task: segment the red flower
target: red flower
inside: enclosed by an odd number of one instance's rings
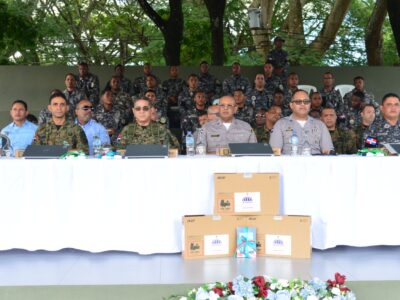
[[[337,283],[337,284],[342,285],[345,283],[346,278],[345,276],[340,274],[341,273],[335,273],[335,279]]]
[[[337,281],[327,280],[328,288],[332,288],[332,287],[336,286],[336,282]]]
[[[232,282],[228,282],[228,287],[231,294],[234,294],[233,285],[233,283]]]
[[[264,298],[268,296],[268,292],[266,288],[265,287],[263,288],[260,287],[257,295],[255,296]]]
[[[344,287],[340,288],[340,291],[343,292],[350,292],[350,288],[349,290],[347,287]]]
[[[223,296],[223,289],[219,287],[214,287],[212,290],[213,292],[217,294],[221,297]]]
[[[253,283],[257,286],[261,288],[261,287],[265,287],[265,280],[263,276],[258,276],[253,278]]]

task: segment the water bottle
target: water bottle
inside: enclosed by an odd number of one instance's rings
[[[190,156],[194,156],[195,154],[195,143],[193,135],[191,131],[188,131],[185,139],[186,143],[186,155]]]
[[[94,157],[99,158],[100,158],[102,153],[101,154],[102,143],[100,138],[96,135],[93,138],[93,149]]]
[[[207,154],[206,153],[206,149],[204,141],[204,129],[202,128],[201,127],[198,131],[197,141],[196,146],[196,154],[203,155]]]
[[[294,129],[293,129],[291,138],[290,139],[290,144],[291,148],[290,151],[290,155],[295,156],[298,154],[299,139]]]
[[[304,137],[304,142],[302,148],[302,155],[305,156],[311,156],[311,147],[308,141],[307,133]]]

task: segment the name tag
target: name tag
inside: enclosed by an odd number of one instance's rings
[[[211,135],[211,137],[219,137],[221,135]]]

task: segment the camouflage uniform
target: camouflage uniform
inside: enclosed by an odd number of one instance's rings
[[[247,97],[247,103],[255,108],[255,110],[260,110],[258,109],[263,108],[267,110],[271,105],[273,94],[272,94],[265,89],[261,90],[253,89],[246,95]]]
[[[355,134],[352,130],[345,130],[340,128],[336,128],[334,131],[329,131],[329,132],[331,136],[335,151],[338,154],[353,154],[357,153],[358,148],[357,147],[356,135]]]
[[[181,93],[178,98],[178,105],[180,108],[181,111],[182,109],[186,111],[193,108],[195,104],[194,103],[194,91],[189,90],[189,88],[184,87],[183,91]]]
[[[365,126],[364,124],[360,123],[353,130],[356,136],[356,141],[357,149],[361,149],[364,148],[364,143],[365,145],[364,138],[364,134],[369,127],[370,126]]]
[[[128,121],[126,122],[128,123],[133,120],[132,110],[132,99],[130,95],[121,90],[117,92],[112,91],[112,95],[113,101],[115,107],[121,111],[121,117]]]
[[[81,91],[79,90],[75,90],[71,92],[67,91],[69,90],[64,90],[63,93],[65,96],[67,100],[67,102],[69,106],[69,114],[72,120],[75,116],[75,111],[77,103],[81,100],[86,98],[85,94]]]
[[[132,90],[133,90],[132,86],[132,82],[127,78],[126,77],[122,77],[120,80],[120,87],[122,91],[130,95],[132,95]],[[108,81],[105,87],[105,89],[110,89],[110,81]]]
[[[273,129],[269,129],[264,126],[259,126],[261,127],[256,127],[252,129],[254,130],[258,143],[269,143],[270,137],[272,130]]]
[[[199,76],[199,89],[205,92],[209,100],[213,100],[211,99],[216,98],[221,94],[221,82],[216,78],[212,75],[208,73],[201,73],[197,76]]]
[[[273,75],[269,77],[265,77],[265,88],[268,92],[272,93],[276,92],[274,91],[279,88],[279,89],[284,90],[284,84],[283,86],[281,79],[277,76]]]
[[[67,143],[71,149],[77,149],[89,154],[89,150],[88,141],[86,136],[82,128],[78,125],[68,120],[58,129],[53,120],[49,123],[43,124],[37,129],[34,140],[34,144],[39,145],[64,145]]]
[[[118,138],[118,147],[125,147],[130,144],[163,144],[167,145],[171,148],[179,148],[179,143],[176,137],[164,126],[156,122],[150,122],[149,126],[143,127],[136,123],[125,126],[122,130]]]
[[[181,78],[169,78],[171,79],[165,80],[162,84],[162,88],[169,104],[174,104],[175,103],[171,103],[170,97],[174,97],[174,98],[178,99],[179,94],[183,91],[184,86],[186,86],[185,80]]]
[[[234,91],[238,89],[242,89],[246,95],[250,92],[251,88],[250,82],[247,78],[240,75],[231,75],[230,77],[226,78],[223,82],[223,94],[226,95],[233,95]]]
[[[253,124],[255,120],[255,118],[254,109],[250,106],[245,106],[241,108],[238,107],[238,109],[234,116],[236,119],[244,121],[250,124]]]
[[[345,129],[345,128],[349,129],[353,129],[360,124],[362,120],[361,115],[361,111],[360,109],[356,109],[352,107],[351,107],[344,111],[343,113],[338,120],[341,121],[343,118],[344,115],[344,120],[341,122],[340,123],[340,127]]]
[[[169,122],[167,113],[168,109],[167,102],[164,100],[156,99],[155,103],[153,103],[153,105],[156,110],[159,117],[159,123],[165,125],[168,129],[169,125]]]
[[[132,94],[137,96],[143,94],[148,89],[146,83],[146,79],[147,75],[145,75],[143,76],[137,77],[133,82],[133,90]],[[161,82],[159,79],[159,78],[152,74],[156,79],[157,85]]]
[[[364,93],[364,98],[363,103],[366,104],[371,104],[374,106],[375,110],[375,114],[376,116],[380,116],[380,108],[378,103],[374,100],[374,96],[366,91],[365,90],[361,92]],[[357,91],[358,90],[354,89],[352,91],[345,94],[343,98],[344,100],[344,105],[347,106],[351,106],[351,100],[353,93]]]
[[[38,118],[38,125],[40,125],[48,123],[52,121],[52,113],[46,108],[40,111]]]
[[[114,145],[118,136],[119,132],[128,122],[125,115],[118,107],[114,106],[108,112],[103,105],[99,104],[96,108],[93,117],[97,122],[101,124],[107,129],[115,129],[115,134],[111,136],[111,141],[113,145]]]
[[[203,112],[207,113],[207,106],[204,110],[200,110],[195,107],[191,109],[190,109],[182,114],[181,117],[181,126],[182,132],[186,135],[188,131],[195,132],[196,129],[201,127],[199,124],[198,116]]]
[[[337,90],[326,91],[322,88],[319,92],[321,93],[321,96],[323,100],[323,106],[325,107],[334,108],[337,114],[341,114],[344,109],[344,103],[339,91]]]
[[[82,92],[87,98],[90,101],[96,106],[99,102],[99,92],[100,94],[99,80],[97,76],[93,74],[89,73],[88,74],[85,78],[80,78],[80,75],[76,76],[76,88]]]
[[[378,118],[380,119],[376,119],[374,123],[369,127],[369,129],[364,132],[364,136],[363,138],[365,141],[365,138],[369,136],[377,138],[380,145],[383,143],[400,143],[400,121],[398,120],[396,124],[393,126],[387,122],[385,118]]]

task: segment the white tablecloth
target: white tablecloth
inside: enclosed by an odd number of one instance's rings
[[[213,172],[281,172],[281,214],[312,215],[312,247],[324,249],[341,245],[360,246],[381,245],[400,245],[400,235],[396,232],[400,225],[398,214],[400,206],[398,170],[400,165],[400,157],[268,157],[259,158],[253,157],[232,158],[212,157],[123,160],[42,160],[0,159],[0,251],[13,248],[56,250],[64,248],[75,248],[95,252],[110,250],[132,251],[143,254],[181,252],[181,219],[184,214],[211,214],[213,209]]]

